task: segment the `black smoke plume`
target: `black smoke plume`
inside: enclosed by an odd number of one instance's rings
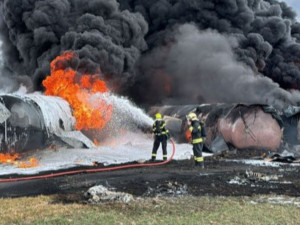
[[[231,46],[236,60],[250,67],[253,73],[259,77],[258,82],[262,75],[270,78],[279,85],[273,84],[274,88],[279,90],[279,86],[285,89],[294,89],[298,90],[300,86],[300,73],[299,66],[300,52],[299,37],[300,25],[296,20],[296,13],[289,7],[285,3],[274,0],[158,0],[151,0],[147,1],[139,0],[120,0],[121,8],[141,13],[147,21],[149,26],[149,31],[146,38],[151,53],[142,58],[140,67],[141,73],[149,73],[157,75],[143,77],[138,80],[139,87],[143,86],[147,86],[149,82],[158,80],[161,82],[156,84],[161,91],[167,76],[172,76],[172,74],[167,74],[166,63],[170,58],[168,51],[173,48],[171,43],[179,41],[175,38],[177,28],[180,24],[193,23],[200,31],[211,30],[215,30],[222,35],[229,36],[235,40],[237,44]],[[178,93],[178,90],[171,91],[167,90],[159,92],[160,96],[154,96],[156,100],[144,94],[150,102],[161,101],[165,101],[167,97],[171,98]],[[199,83],[209,83],[210,81],[202,79],[200,74],[196,73],[194,78],[194,82]],[[181,55],[182,63],[186,62],[185,66],[188,68],[198,66],[192,64]],[[260,94],[263,85],[258,85],[251,88]],[[200,100],[209,101],[211,96],[204,95],[198,96]],[[294,101],[291,101],[280,96],[288,103],[297,104],[297,97],[293,97]],[[215,86],[211,86],[212,91],[225,88]],[[180,95],[185,103],[190,96]],[[210,74],[210,79],[217,79],[214,74]],[[200,51],[205,51],[199,46],[194,46]],[[240,99],[240,96],[231,99],[234,101]],[[223,98],[218,98],[213,101],[223,101]],[[281,95],[274,91],[276,98]],[[218,67],[217,59],[213,66]],[[175,82],[175,89],[179,83]],[[197,72],[202,72],[199,67]],[[159,76],[163,77],[160,79],[156,78]],[[181,75],[185,78],[185,73]],[[248,100],[244,97],[243,101]],[[223,85],[220,81],[219,85]]]
[[[149,78],[148,85],[151,93],[157,93],[153,97],[165,96],[162,98],[164,103],[181,104],[191,103],[196,104],[200,102],[213,103],[245,103],[252,104],[259,103],[272,105],[278,108],[282,108],[290,104],[297,104],[300,99],[300,92],[289,92],[281,88],[269,78],[256,73],[248,66],[238,61],[232,49],[236,41],[231,37],[227,37],[215,31],[208,30],[200,32],[194,25],[186,24],[179,27],[174,35],[174,42],[171,47],[166,47],[163,49],[149,53],[148,57],[144,57],[142,64],[152,67],[144,75]],[[158,86],[156,75],[163,79],[159,81],[162,85],[159,89],[164,91],[160,93],[154,91]],[[164,73],[152,68],[159,65],[164,69]],[[169,77],[170,87],[166,86],[166,81],[164,77]],[[148,101],[154,100],[151,95]]]
[[[68,50],[73,50],[79,55],[80,61],[79,71],[83,73],[94,73],[100,70],[106,74],[109,79],[115,79],[119,81],[127,82],[134,72],[135,61],[139,58],[141,50],[145,50],[147,46],[145,42],[144,37],[148,29],[147,24],[140,14],[132,13],[126,10],[120,11],[118,3],[114,0],[92,0],[87,1],[77,0],[1,0],[0,5],[1,14],[0,19],[1,38],[3,42],[2,50],[4,57],[4,63],[7,70],[14,74],[27,75],[32,76],[37,88],[41,88],[41,81],[49,74],[50,68],[50,62],[63,51]]]
[[[255,103],[270,103],[278,105],[299,103],[298,92],[291,93],[282,89],[296,90],[300,89],[300,25],[296,20],[296,13],[285,3],[273,0],[117,0],[59,0],[0,0],[0,25],[4,68],[12,74],[31,76],[37,88],[41,88],[40,83],[49,73],[49,63],[64,50],[76,51],[81,60],[79,68],[81,72],[94,73],[100,69],[107,77],[122,87],[122,91],[140,103],[183,103],[220,101],[233,102],[241,101]],[[205,57],[210,57],[207,64],[202,63]]]

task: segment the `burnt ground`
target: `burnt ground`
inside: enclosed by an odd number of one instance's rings
[[[243,163],[238,160],[246,158],[259,158],[255,154],[244,151],[243,154],[231,154],[219,156],[207,157],[205,163],[205,169],[194,167],[192,160],[172,161],[166,165],[152,167],[134,168],[107,172],[91,173],[87,173],[45,179],[4,183],[0,183],[0,197],[8,197],[31,196],[43,194],[76,194],[85,192],[89,188],[95,185],[102,185],[115,190],[129,193],[135,196],[143,196],[150,197],[160,195],[170,196],[183,195],[187,194],[197,196],[207,195],[216,196],[248,196],[260,194],[273,194],[293,196],[300,196],[300,179],[299,166],[292,165],[288,163],[282,164],[277,167],[251,165]]]

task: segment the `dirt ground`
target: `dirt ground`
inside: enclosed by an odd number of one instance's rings
[[[261,166],[243,163],[242,159],[258,158],[261,153],[244,151],[238,153],[209,157],[205,161],[205,168],[201,169],[194,166],[192,160],[172,161],[166,165],[153,167],[135,168],[98,173],[80,174],[38,180],[4,183],[0,183],[0,197],[8,197],[31,196],[43,194],[79,194],[84,192],[90,187],[101,184],[113,190],[125,192],[132,194],[137,197],[171,196],[186,195],[190,195],[199,196],[203,195],[220,196],[248,196],[260,194],[273,194],[293,196],[300,196],[300,176],[299,171],[300,165],[287,163],[276,166]]]

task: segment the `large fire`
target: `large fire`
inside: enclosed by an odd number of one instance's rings
[[[94,75],[80,74],[71,68],[66,66],[73,58],[78,57],[74,52],[70,52],[68,51],[59,56],[51,62],[51,74],[42,82],[46,89],[45,94],[48,95],[59,96],[68,101],[73,110],[73,114],[76,120],[76,129],[80,130],[85,129],[100,129],[104,127],[111,117],[113,109],[112,105],[108,103],[102,98],[94,94],[99,93],[103,94],[109,91],[104,81],[100,80],[99,75]]]

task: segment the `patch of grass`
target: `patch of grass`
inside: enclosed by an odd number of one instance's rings
[[[130,224],[134,225],[141,224],[198,224],[241,224],[245,225],[262,224],[299,224],[299,220],[298,215],[300,208],[292,205],[275,205],[268,203],[261,203],[253,204],[250,202],[260,197],[196,197],[168,198],[140,199],[128,204],[124,204],[116,203],[104,205],[88,205],[77,203],[69,203],[67,204],[63,201],[58,201],[58,196],[39,196],[35,197],[6,199],[0,199],[0,224],[53,224],[57,225],[72,224]]]

